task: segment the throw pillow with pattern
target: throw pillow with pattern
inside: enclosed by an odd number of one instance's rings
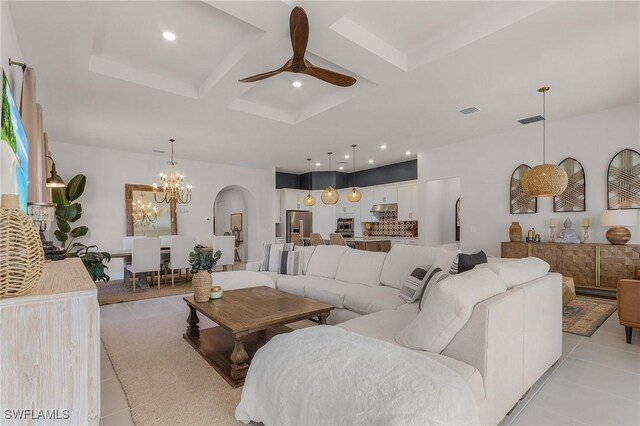
[[[302,275],[302,270],[303,264],[304,252],[298,251],[283,251],[279,251],[280,261],[280,265],[279,274],[288,275]]]
[[[280,260],[279,251],[293,251],[294,247],[293,243],[277,244],[265,243],[264,246],[263,258],[262,263],[260,267],[260,271],[279,272],[280,268]]]
[[[421,309],[429,293],[438,283],[443,281],[451,276],[448,272],[442,271],[439,267],[435,267],[430,270],[429,276],[427,281],[420,296],[419,309]]]
[[[409,276],[405,280],[399,291],[399,295],[406,303],[412,303],[418,299],[425,285],[429,278],[429,272],[431,268],[431,265],[427,266],[422,266],[415,268]]]

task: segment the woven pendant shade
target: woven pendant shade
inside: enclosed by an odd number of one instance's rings
[[[337,203],[339,199],[339,194],[337,190],[336,190],[330,185],[323,191],[321,195],[321,199],[324,204],[332,205]]]
[[[0,298],[22,295],[29,292],[38,282],[41,276],[44,262],[44,252],[38,231],[33,223],[19,208],[18,195],[2,195],[0,206]]]
[[[315,205],[316,201],[316,198],[309,193],[303,200],[304,205],[307,206],[311,206]]]
[[[543,133],[542,143],[543,150],[542,154],[543,163],[528,170],[524,176],[522,182],[522,188],[527,195],[531,197],[549,197],[561,195],[567,187],[568,183],[568,177],[564,169],[556,165],[546,163],[546,93],[551,89],[545,86],[538,89],[538,93],[542,93],[543,101],[542,127]]]
[[[549,164],[543,164],[534,167],[528,170],[523,179],[522,186],[524,191],[531,197],[546,197],[557,196],[563,193],[567,187],[568,183],[568,177],[565,171],[557,165]]]
[[[352,188],[352,190],[347,193],[347,197],[348,201],[353,202],[359,202],[361,199],[361,193],[356,188]]]

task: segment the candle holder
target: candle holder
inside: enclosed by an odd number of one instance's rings
[[[583,233],[583,238],[582,243],[586,243],[589,238],[589,230],[590,226],[588,225],[583,225],[584,232]]]
[[[549,227],[550,231],[550,242],[554,243],[555,241],[555,227],[554,225],[550,225]]]

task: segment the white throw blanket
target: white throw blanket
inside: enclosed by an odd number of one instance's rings
[[[252,361],[235,415],[242,422],[262,422],[266,425],[389,425],[478,424],[476,402],[468,385],[459,375],[436,361],[403,347],[330,326],[316,326],[277,336],[257,352]]]

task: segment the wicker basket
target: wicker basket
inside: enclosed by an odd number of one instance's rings
[[[209,300],[211,291],[212,283],[212,279],[211,274],[204,270],[200,270],[193,277],[192,281],[194,292],[194,298],[196,302],[205,302]]]
[[[2,195],[0,205],[0,298],[18,296],[27,293],[37,284],[42,273],[44,261],[44,254],[40,237],[38,231],[33,223],[20,209],[18,195]]]

